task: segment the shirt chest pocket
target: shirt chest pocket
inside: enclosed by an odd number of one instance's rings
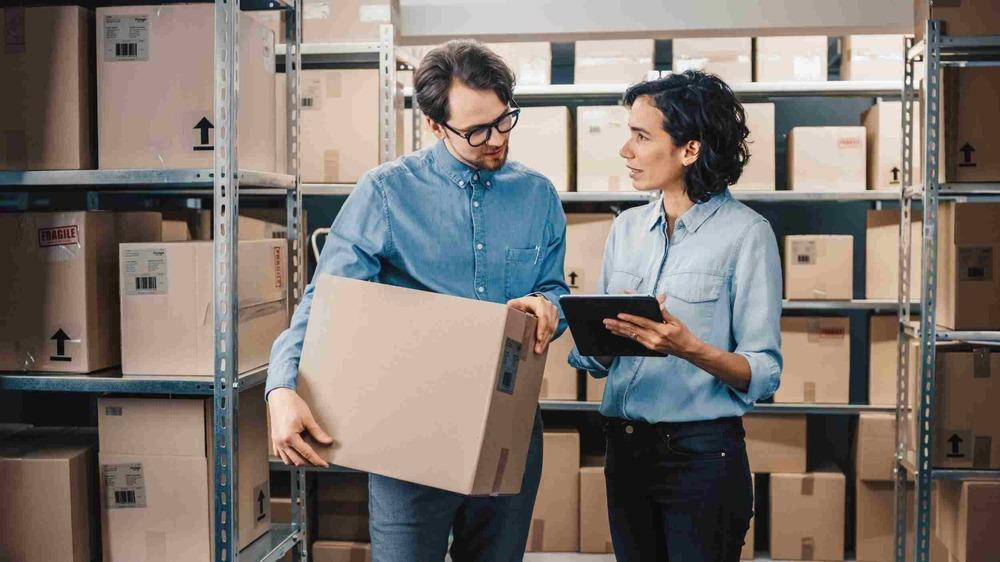
[[[505,294],[508,299],[519,298],[525,296],[533,291],[538,274],[538,268],[539,248],[533,247],[531,248],[507,248],[504,271],[504,280]]]
[[[632,294],[637,293],[643,279],[642,277],[622,270],[616,270],[612,272],[607,288],[605,292],[610,295],[625,294]]]
[[[664,291],[668,297],[665,304],[668,311],[679,319],[700,338],[706,337],[711,330],[715,312],[722,294],[725,280],[723,275],[705,272],[675,272],[664,276]]]

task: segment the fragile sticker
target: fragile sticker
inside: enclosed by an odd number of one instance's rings
[[[147,508],[147,496],[143,472],[143,467],[141,463],[128,463],[126,464],[110,464],[102,465],[102,476],[105,488],[107,509]]]
[[[966,247],[959,249],[958,253],[959,281],[993,281],[993,247]]]
[[[522,343],[510,338],[506,338],[504,346],[500,375],[497,386],[498,391],[513,395],[516,384],[517,373],[522,351]]]
[[[46,247],[72,245],[78,245],[80,242],[78,225],[66,225],[55,227],[38,229],[38,243],[39,247]]]
[[[122,287],[126,295],[164,295],[168,293],[168,262],[165,247],[160,247],[129,249],[124,251],[121,264],[122,278]]]
[[[150,20],[148,16],[142,15],[106,15],[103,20],[102,25],[104,44],[103,54],[105,62],[124,61],[148,61],[150,50]]]
[[[792,251],[794,264],[799,265],[812,265],[817,263],[817,245],[815,241],[810,240],[804,241],[792,241]]]
[[[282,248],[279,246],[273,248],[273,262],[275,278],[275,288],[281,289],[284,285],[283,273],[284,269],[284,262]]]

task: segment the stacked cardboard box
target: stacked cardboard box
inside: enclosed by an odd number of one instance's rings
[[[342,473],[340,474],[325,474],[317,481],[317,537],[323,540],[364,543],[370,541],[369,526],[369,498],[368,475],[355,473]]]
[[[211,210],[185,209],[163,210],[161,241],[167,242],[190,241],[201,240],[205,241],[213,239],[213,219]],[[239,240],[287,239],[287,211],[283,209],[265,209],[248,208],[240,210],[239,225]]]
[[[941,78],[941,114],[939,134],[939,182],[991,182],[1000,181],[1000,144],[992,133],[1000,126],[1000,114],[994,111],[996,104],[996,93],[1000,88],[1000,68],[950,68],[943,72]],[[925,101],[921,96],[921,111]],[[922,139],[921,147],[927,142]]]
[[[865,293],[867,299],[878,299],[897,300],[899,291],[899,236],[901,219],[899,209],[867,210],[866,223],[866,274]],[[909,292],[911,300],[920,301],[922,261],[921,243],[922,237],[922,217],[919,211],[911,212],[910,232],[911,246],[909,272]]]
[[[853,235],[790,235],[785,237],[784,250],[785,298],[792,300],[850,300],[853,295]]]
[[[958,2],[930,2],[926,0],[915,0],[915,24],[914,28],[917,40],[923,39],[928,19],[941,20],[943,24],[943,33],[956,36],[969,35],[994,35],[1000,27],[1000,15],[993,0],[962,0]]]
[[[827,77],[827,38],[823,36],[804,36],[800,37],[760,37],[756,39],[755,81],[762,82],[799,81],[825,81]]]
[[[771,473],[804,473],[806,469],[806,448],[807,430],[806,415],[793,415],[775,416],[762,414],[744,416],[743,421],[746,434],[746,444],[751,470],[754,474]]]
[[[522,86],[527,85],[548,85],[551,81],[551,68],[552,64],[551,45],[546,42],[515,42],[511,43],[487,43],[486,45],[504,60],[514,73],[517,84]]]
[[[679,38],[673,40],[673,71],[678,73],[688,70],[699,70],[716,75],[728,83],[752,82],[752,39],[747,38],[708,38],[686,39]]]
[[[822,192],[827,191],[866,191],[866,132],[864,127],[858,127],[794,127],[788,135],[788,189],[796,191]]]
[[[565,107],[531,107],[522,109],[516,128],[511,131],[509,141],[509,159],[518,162],[543,175],[550,180],[558,191],[569,191],[571,186],[572,158],[570,143],[570,116],[569,109]]]
[[[939,207],[938,235],[937,323],[947,328],[959,330],[992,330],[1000,328],[1000,244],[1000,203],[981,203],[969,204],[945,202]]]
[[[618,106],[585,106],[577,108],[577,170],[576,177],[577,191],[632,191],[633,187],[623,159],[619,154],[621,147],[629,139],[628,118],[628,109]]]
[[[862,123],[866,130],[867,170],[867,185],[869,189],[899,191],[902,180],[902,102],[887,102],[880,100],[876,104],[864,112],[861,117]],[[919,168],[921,163],[920,150],[913,149],[913,169]],[[915,112],[914,132],[919,126],[919,118]]]
[[[793,403],[824,403],[847,404],[849,400],[850,346],[849,319],[845,317],[785,317],[781,319],[783,367],[781,384],[774,396],[774,402]]]
[[[943,348],[938,351],[936,371],[936,410],[932,427],[934,448],[932,461],[935,466],[954,468],[974,468],[995,469],[1000,468],[1000,411],[995,407],[1000,399],[1000,384],[995,383],[1000,373],[1000,355],[995,348]]]
[[[783,473],[771,475],[770,516],[770,551],[772,559],[809,561],[813,560],[836,561],[844,560],[844,540],[846,483],[844,474],[837,472],[811,472],[803,474],[791,474]]]
[[[399,0],[303,0],[303,42],[322,43],[353,41],[376,41],[380,39],[380,25],[394,23],[399,21]]]
[[[855,523],[856,527],[856,559],[860,562],[879,562],[892,559],[894,550],[894,512],[895,426],[895,415],[870,413],[860,415],[855,445],[856,475]],[[911,486],[908,490],[908,505],[913,506],[913,491]],[[912,540],[907,540],[908,550],[907,559],[912,559]],[[908,514],[910,534],[913,530],[913,514],[911,510]]]
[[[637,40],[591,41],[577,41],[575,45],[575,59],[574,82],[578,84],[632,84],[645,80],[648,73],[653,70],[654,40],[639,39]]]
[[[0,170],[91,169],[96,163],[96,148],[91,135],[95,125],[93,78],[93,12],[79,7],[65,6],[61,7],[9,7],[3,9],[5,37],[4,48],[0,50],[0,72],[4,85],[0,94]]]
[[[844,37],[842,41],[842,54],[840,72],[840,80],[877,81],[902,81],[904,70],[904,35],[853,35]]]
[[[732,186],[732,190],[763,191],[772,191],[776,189],[775,184],[775,107],[773,103],[748,103],[743,105],[746,117],[746,124],[750,133],[747,140],[749,144],[750,160],[744,168],[738,182]]]
[[[580,487],[579,552],[584,553],[613,553],[610,529],[605,475],[603,466],[582,466],[580,470]]]
[[[334,541],[316,541],[312,547],[312,560],[315,562],[371,562],[372,558],[371,549],[371,545],[367,543]]]
[[[1000,522],[1000,483],[992,482],[965,482],[943,481],[937,483],[933,504],[936,508],[935,527],[935,534],[950,555],[950,560],[956,562],[993,562],[1000,551],[1000,535],[996,531]]]
[[[869,364],[868,403],[874,405],[895,405],[897,388],[898,350],[898,315],[872,315],[870,320],[869,333]],[[911,365],[911,369],[916,369],[917,365]]]
[[[214,145],[223,142],[221,131],[233,129],[214,122],[213,59],[203,54],[212,52],[214,39],[214,8],[210,4],[110,7],[97,9],[97,79],[99,167],[103,169],[136,168],[212,168]],[[240,89],[238,119],[238,164],[241,169],[275,172],[276,149],[274,41],[273,33],[252,16],[241,13],[239,35]]]
[[[551,430],[544,433],[544,459],[541,479],[532,518],[527,547],[528,552],[577,552],[580,547],[580,434],[575,430]]]

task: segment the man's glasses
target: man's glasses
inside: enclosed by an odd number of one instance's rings
[[[479,126],[465,132],[457,130],[446,123],[441,123],[441,125],[450,131],[466,140],[471,147],[478,147],[483,145],[490,140],[494,128],[501,134],[505,134],[511,131],[517,123],[521,109],[514,103],[514,109],[502,115],[491,123]]]

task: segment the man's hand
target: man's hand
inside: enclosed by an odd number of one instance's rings
[[[303,431],[307,433],[320,444],[329,445],[334,441],[316,422],[309,407],[294,390],[286,388],[277,388],[268,393],[268,407],[271,425],[271,436],[274,447],[274,453],[280,457],[284,463],[299,466],[313,465],[327,467],[328,463],[321,458],[302,438]]]
[[[541,354],[545,352],[553,334],[558,325],[559,318],[558,309],[544,297],[536,294],[509,301],[507,306],[523,312],[532,314],[537,317],[535,354]]]
[[[665,301],[665,295],[659,295],[657,299],[661,308],[662,322],[656,322],[642,317],[626,314],[619,314],[616,319],[605,319],[604,324],[607,329],[616,335],[634,340],[651,350],[667,355],[672,355],[687,359],[698,350],[701,343],[680,320],[669,313],[663,305]]]

